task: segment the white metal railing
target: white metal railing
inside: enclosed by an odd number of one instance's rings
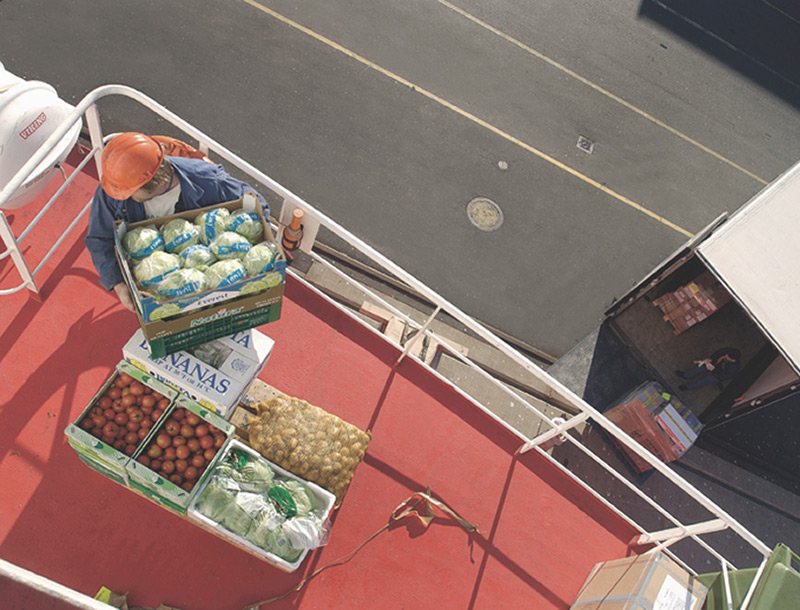
[[[95,158],[100,173],[99,156],[104,140],[96,102],[111,95],[119,95],[135,100],[182,131],[199,145],[200,150],[211,152],[268,188],[288,206],[301,209],[307,217],[319,223],[365,256],[387,273],[433,304],[435,310],[423,324],[417,323],[373,290],[363,285],[311,250],[313,260],[350,282],[370,298],[396,315],[417,331],[417,337],[435,338],[428,327],[441,312],[449,315],[481,340],[556,394],[578,414],[566,419],[549,417],[523,396],[489,374],[471,359],[444,343],[440,343],[442,349],[461,362],[484,382],[522,405],[527,413],[545,423],[546,431],[529,438],[465,390],[432,368],[433,372],[520,439],[518,455],[534,449],[638,530],[641,535],[632,544],[658,543],[656,548],[666,550],[675,560],[682,561],[669,547],[679,540],[692,540],[727,567],[736,567],[701,537],[711,532],[727,531],[735,534],[766,559],[772,550],[721,507],[666,465],[588,403],[492,332],[340,225],[211,138],[141,92],[123,85],[106,85],[90,92],[0,193],[0,220],[5,220],[2,214],[3,204],[37,166],[48,152],[75,123],[85,116],[92,144],[91,154],[85,159]],[[578,439],[570,430],[589,419],[649,463],[658,474],[666,478],[687,499],[700,506],[712,515],[712,519],[696,523],[683,523]],[[650,532],[573,472],[556,460],[545,449],[555,440],[572,443],[589,460],[595,462],[661,516],[674,525],[672,529]],[[28,271],[18,244],[20,239],[3,233],[3,238],[24,280],[22,285],[36,291],[33,275]],[[351,316],[378,334],[355,313],[342,306],[290,270],[293,277],[307,285]],[[427,366],[412,354],[410,345],[395,344],[400,351],[399,359],[410,357]],[[47,253],[48,258],[84,213],[86,207]],[[46,209],[31,224],[35,224]]]

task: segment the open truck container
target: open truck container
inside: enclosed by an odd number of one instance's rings
[[[788,396],[800,388],[800,318],[796,313],[796,303],[800,302],[800,242],[795,235],[800,223],[800,167],[798,163],[776,179],[730,217],[722,215],[665,260],[606,311],[606,321],[651,377],[679,396],[705,424],[718,423]],[[678,389],[684,382],[676,373],[726,345],[742,351],[741,369],[734,379],[688,392]],[[684,315],[668,308],[682,305]]]

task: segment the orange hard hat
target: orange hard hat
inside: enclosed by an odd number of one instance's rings
[[[125,132],[114,137],[105,147],[101,157],[102,172],[101,187],[111,198],[122,200],[127,199],[154,177],[164,158],[164,152],[159,143],[145,134],[133,132]]]

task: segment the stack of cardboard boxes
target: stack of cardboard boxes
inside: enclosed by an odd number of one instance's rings
[[[661,309],[665,320],[671,323],[677,336],[717,311],[731,299],[730,293],[718,282],[710,271],[705,271],[693,281],[675,291],[666,294],[654,300],[653,304]]]
[[[661,385],[653,380],[642,384],[618,401],[617,405],[603,414],[610,420],[665,463],[672,462],[684,454],[696,439],[703,426],[697,417],[674,396],[667,393]],[[623,443],[617,442],[618,447],[636,470],[641,473],[651,469],[651,465]]]

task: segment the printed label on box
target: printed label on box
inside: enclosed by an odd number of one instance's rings
[[[653,605],[653,610],[694,610],[699,598],[695,596],[676,580],[667,574]]]

